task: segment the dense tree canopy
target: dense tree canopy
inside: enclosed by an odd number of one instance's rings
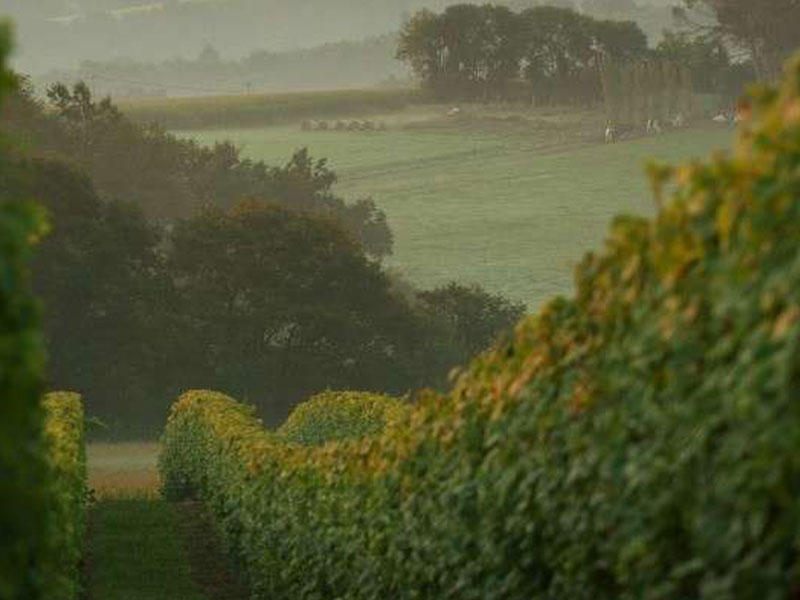
[[[269,399],[285,411],[288,400],[320,389],[353,386],[360,388],[394,388],[403,369],[397,364],[404,360],[405,337],[414,334],[413,316],[407,306],[390,294],[388,279],[337,226],[333,220],[307,216],[272,205],[245,203],[228,212],[210,210],[191,220],[179,223],[172,238],[169,266],[182,298],[181,314],[186,335],[197,340],[196,348],[202,348],[205,374],[215,386],[221,386],[248,397],[263,397],[271,388],[281,393]]]
[[[599,73],[602,59],[635,60],[643,58],[648,52],[646,36],[634,22],[597,20],[569,8],[540,5],[517,13],[498,5],[457,4],[449,7],[439,14],[423,10],[412,17],[401,32],[397,56],[407,62],[425,86],[441,96],[484,99],[533,98],[538,102],[596,102],[601,96]]]
[[[249,397],[269,420],[279,421],[299,398],[330,387],[371,389],[396,393],[445,383],[448,372],[510,325],[518,308],[477,288],[440,290],[427,295],[412,288],[400,291],[378,261],[391,251],[392,236],[384,215],[369,198],[348,204],[332,192],[336,177],[324,161],[301,149],[282,167],[243,159],[234,145],[223,142],[207,148],[171,135],[156,127],[131,123],[108,99],[97,101],[86,84],[51,86],[44,102],[37,99],[25,79],[17,78],[19,90],[0,111],[0,124],[11,131],[21,148],[4,161],[3,195],[37,198],[47,211],[53,228],[33,259],[33,288],[43,304],[44,331],[49,357],[48,386],[82,392],[89,412],[110,423],[113,432],[141,435],[161,426],[167,405],[179,390],[189,385],[208,385]]]
[[[164,372],[162,361],[168,351],[170,302],[174,302],[158,248],[159,237],[156,229],[148,223],[136,205],[102,202],[90,180],[70,166],[57,161],[38,159],[19,159],[16,165],[23,184],[16,187],[17,191],[35,197],[48,212],[52,232],[40,243],[32,262],[33,288],[44,306],[44,327],[48,351],[48,385],[56,389],[72,389],[90,393],[92,410],[107,417],[110,407],[119,408],[118,418],[142,412],[143,407],[132,406],[124,399],[135,397],[139,403],[159,390]]]
[[[76,165],[90,176],[101,198],[110,201],[131,201],[141,206],[150,220],[164,224],[192,215],[208,204],[228,209],[244,198],[267,200],[295,209],[326,215],[339,220],[350,235],[372,256],[381,257],[391,253],[392,235],[383,212],[368,197],[350,205],[332,192],[336,177],[323,160],[314,160],[302,149],[283,166],[269,166],[262,162],[242,158],[239,149],[229,143],[219,143],[206,148],[190,140],[179,139],[154,125],[142,127],[125,118],[109,99],[95,100],[85,82],[70,88],[59,83],[48,89],[49,104],[45,105],[34,99],[32,88],[23,81],[22,89],[0,115],[0,121],[35,154],[61,157]]]

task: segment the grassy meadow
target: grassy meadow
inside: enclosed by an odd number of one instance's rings
[[[555,112],[523,117],[518,114],[491,114],[484,110],[451,121],[443,117],[446,107],[419,112],[407,111],[386,116],[387,132],[301,131],[299,125],[179,132],[204,144],[227,138],[241,147],[245,155],[274,164],[284,163],[292,151],[306,145],[315,157],[328,157],[330,165],[339,175],[338,191],[350,199],[371,195],[386,212],[395,235],[395,254],[387,263],[418,284],[428,288],[452,279],[482,284],[490,290],[527,303],[532,309],[556,294],[568,293],[572,284],[572,269],[586,251],[600,246],[611,218],[621,213],[651,215],[654,209],[643,167],[649,158],[677,163],[729,146],[733,130],[712,123],[654,137],[641,138],[612,145],[603,144],[603,124],[601,116],[577,112],[569,120]]]

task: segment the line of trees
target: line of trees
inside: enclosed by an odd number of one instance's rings
[[[800,0],[684,0],[685,8],[675,10],[677,30],[665,30],[658,46],[649,49],[646,36],[635,22],[596,18],[565,6],[539,6],[515,11],[503,6],[456,4],[440,13],[422,10],[407,21],[399,37],[397,57],[407,63],[424,87],[443,99],[494,100],[523,100],[543,104],[563,103],[590,104],[607,101],[610,115],[623,114],[637,122],[686,109],[692,93],[717,95],[728,108],[751,81],[777,79],[782,62],[800,45],[795,30],[800,18]],[[617,90],[624,89],[628,97],[623,99]]]
[[[480,100],[526,99],[541,103],[596,103],[602,99],[601,66],[606,58],[625,63],[640,60],[648,55],[647,37],[637,24],[631,21],[598,20],[568,8],[548,6],[539,6],[516,12],[504,6],[492,5],[456,4],[438,14],[427,10],[419,11],[403,26],[396,56],[407,63],[424,86],[440,97]]]
[[[641,126],[651,119],[664,123],[675,118],[679,114],[687,117],[692,113],[693,103],[693,92],[692,73],[689,68],[672,62],[655,60],[620,64],[608,59],[602,66],[602,83],[608,119],[613,123]]]

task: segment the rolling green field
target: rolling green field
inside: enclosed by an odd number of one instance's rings
[[[621,213],[652,215],[654,207],[643,167],[649,158],[676,163],[730,146],[732,131],[724,126],[710,125],[609,145],[602,143],[602,124],[594,137],[552,128],[515,127],[512,121],[498,126],[391,126],[388,132],[303,132],[296,126],[180,132],[205,144],[226,138],[238,144],[247,156],[276,164],[285,162],[293,150],[307,145],[315,157],[326,157],[341,179],[337,190],[349,199],[371,195],[386,212],[395,235],[395,254],[387,263],[418,285],[429,287],[455,280],[482,284],[488,289],[527,303],[532,309],[555,294],[568,293],[572,284],[572,270],[585,252],[601,245],[611,219]]]

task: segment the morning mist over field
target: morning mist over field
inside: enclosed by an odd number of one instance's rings
[[[326,2],[306,0],[86,0],[3,0],[3,12],[16,19],[19,48],[13,59],[18,68],[38,76],[56,70],[77,68],[83,62],[110,61],[160,63],[178,59],[195,60],[205,51],[212,50],[225,60],[238,61],[258,54],[295,52],[334,44],[327,52],[346,51],[349,44],[371,41],[370,53],[380,55],[384,72],[372,71],[373,83],[389,74],[404,71],[392,62],[394,51],[388,44],[377,47],[383,36],[395,36],[405,22],[419,9],[440,10],[456,2],[450,0],[333,0]],[[673,21],[668,1],[644,0],[637,2],[630,0],[572,2],[568,0],[556,0],[550,4],[584,9],[588,14],[636,20],[655,41]],[[523,8],[546,3],[535,0],[512,0],[504,3],[513,8]],[[43,39],[50,40],[45,47],[39,41]]]
[[[0,0],[0,600],[442,600],[797,599],[800,587],[797,535],[800,461],[800,0]]]

